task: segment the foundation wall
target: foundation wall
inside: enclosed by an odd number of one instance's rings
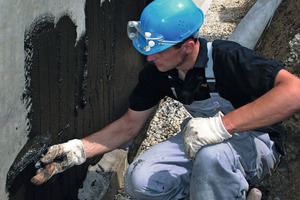
[[[137,80],[137,75],[142,67],[145,58],[136,51],[127,37],[126,26],[128,20],[138,20],[142,10],[149,1],[119,0],[104,1],[94,0],[70,0],[62,1],[54,0],[48,1],[44,0],[36,1],[9,0],[0,2],[0,72],[2,76],[0,80],[0,137],[0,155],[1,159],[0,178],[0,199],[77,199],[77,193],[85,177],[88,165],[100,159],[98,157],[81,166],[75,167],[50,179],[46,184],[37,187],[30,183],[31,177],[35,175],[34,163],[42,152],[49,146],[53,144],[64,142],[70,139],[84,137],[98,130],[119,117],[128,109],[128,97]]]

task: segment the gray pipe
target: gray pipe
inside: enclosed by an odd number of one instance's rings
[[[206,15],[207,11],[208,11],[210,6],[212,2],[212,0],[193,0],[196,5],[203,11],[204,15]]]
[[[282,0],[258,0],[245,16],[237,26],[228,40],[234,41],[239,43],[242,45],[251,49],[255,49],[254,48],[261,35],[268,24],[270,23],[275,12]]]

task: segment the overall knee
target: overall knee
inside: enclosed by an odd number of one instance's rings
[[[168,169],[164,169],[160,166],[154,166],[145,162],[141,160],[137,160],[129,166],[127,173],[125,175],[125,188],[128,194],[135,199],[144,199],[142,200],[151,199],[173,199],[172,196],[176,196],[176,194],[183,190],[180,186],[181,178],[179,177],[174,177]]]
[[[208,172],[211,173],[216,173],[216,171],[220,171],[220,169],[224,168],[226,164],[224,163],[228,163],[228,159],[229,159],[227,154],[215,145],[211,145],[213,146],[207,146],[200,149],[196,156],[194,164],[194,168],[201,170],[203,173],[207,174]]]
[[[133,196],[135,195],[130,193],[135,193],[142,192],[144,191],[148,183],[149,173],[148,175],[149,170],[145,167],[143,166],[144,162],[143,160],[137,160],[130,165],[125,175],[124,181],[126,190],[129,194],[129,195]]]

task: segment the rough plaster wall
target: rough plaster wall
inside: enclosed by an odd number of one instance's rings
[[[25,31],[33,23],[34,19],[44,14],[48,13],[54,16],[56,23],[63,14],[68,14],[77,26],[77,40],[85,31],[85,14],[84,12],[85,0],[66,0],[62,3],[58,0],[30,0],[26,1],[18,0],[2,0],[0,3],[0,74],[2,75],[0,81],[0,138],[0,155],[1,159],[0,178],[0,199],[4,200],[8,198],[5,189],[5,182],[7,173],[16,156],[27,141],[27,124],[26,117],[27,113],[30,108],[26,108],[21,99],[24,91],[24,84],[25,80],[24,73],[24,35]]]

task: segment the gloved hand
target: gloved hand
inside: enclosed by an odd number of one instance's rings
[[[218,112],[214,117],[204,118],[198,117],[200,118],[194,118],[190,119],[188,123],[186,125],[183,130],[183,137],[184,149],[185,153],[189,159],[194,160],[195,157],[200,148],[209,144],[213,144],[221,142],[232,137],[232,135],[228,133],[223,124],[221,118],[223,116],[222,112]]]
[[[83,144],[81,140],[77,139],[73,139],[65,143],[52,146],[48,149],[48,151],[45,156],[40,159],[40,162],[45,165],[46,165],[45,168],[38,170],[38,174],[30,180],[34,183],[34,184],[39,185],[45,182],[51,178],[54,174],[60,173],[70,168],[75,165],[79,165],[85,162],[86,160],[86,153],[85,155]]]

